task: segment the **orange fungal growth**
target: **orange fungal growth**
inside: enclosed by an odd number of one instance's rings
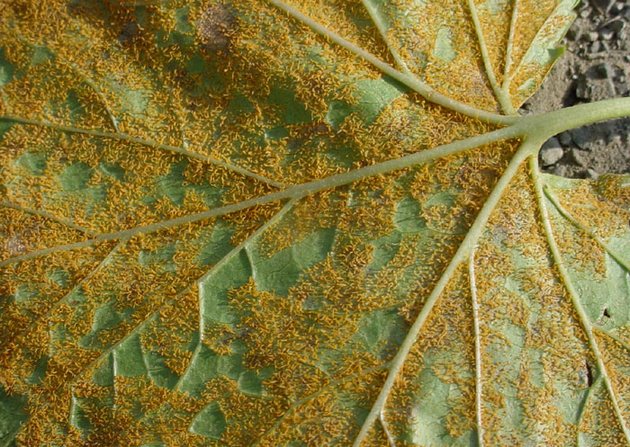
[[[603,176],[597,181],[564,180],[538,173],[537,143],[570,121],[595,121],[595,104],[539,116],[520,116],[514,112],[540,83],[558,55],[557,43],[574,14],[569,0],[503,2],[459,1],[446,6],[439,1],[251,0],[102,1],[0,1],[0,444],[35,446],[317,446],[568,445],[621,446],[629,443],[628,347],[629,193],[627,176]],[[610,101],[606,118],[627,113],[627,101]]]

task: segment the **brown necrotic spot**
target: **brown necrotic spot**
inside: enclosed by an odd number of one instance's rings
[[[588,387],[592,386],[593,382],[594,382],[593,373],[591,366],[588,362],[588,361],[585,362],[586,374],[587,385]]]
[[[137,23],[133,22],[128,22],[123,25],[120,33],[117,38],[122,45],[132,42],[140,33],[140,28]]]
[[[205,9],[196,23],[198,36],[203,45],[207,50],[212,52],[225,51],[229,48],[232,35],[236,27],[236,18],[228,5],[222,3],[218,3]]]
[[[26,246],[18,235],[12,235],[6,239],[5,243],[5,247],[8,255],[13,256],[17,255],[22,254],[26,251]]]

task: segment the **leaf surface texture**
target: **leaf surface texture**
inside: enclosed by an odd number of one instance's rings
[[[282,446],[627,445],[630,420],[630,276],[630,178],[607,175],[596,181],[565,180],[540,174],[523,141],[507,133],[486,140],[536,89],[559,54],[558,41],[573,19],[573,1],[306,0],[289,2],[248,0],[230,2],[0,1],[0,445]]]

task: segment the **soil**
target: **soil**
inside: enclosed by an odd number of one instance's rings
[[[577,8],[578,17],[563,40],[567,51],[555,66],[537,94],[524,105],[522,110],[526,113],[536,113],[614,97],[630,96],[630,2],[610,0],[585,0]],[[565,132],[549,140],[543,147],[540,154],[540,163],[544,171],[567,177],[580,178],[595,178],[602,173],[630,173],[630,118],[591,125]]]

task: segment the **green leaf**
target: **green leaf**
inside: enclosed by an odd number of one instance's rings
[[[0,18],[0,445],[57,446],[371,446],[628,445],[630,437],[630,258],[630,177],[607,175],[596,181],[566,180],[538,173],[537,151],[547,138],[569,128],[630,114],[628,98],[529,116],[514,113],[539,85],[559,54],[558,42],[574,17],[574,1],[464,1],[447,5],[437,0],[292,1],[269,0],[142,2],[5,1]]]
[[[14,65],[7,60],[4,55],[5,52],[3,48],[0,48],[0,87],[4,85],[9,83],[13,78],[14,74]]]
[[[211,403],[200,412],[193,421],[191,428],[192,432],[197,433],[210,439],[219,440],[226,427],[226,422],[225,417],[221,411],[220,407],[215,403]]]

